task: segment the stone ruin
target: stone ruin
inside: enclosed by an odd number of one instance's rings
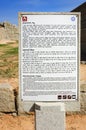
[[[15,25],[13,25],[8,22],[2,22],[4,23],[0,23],[0,41],[5,40],[10,40],[14,41],[18,40],[18,27]]]

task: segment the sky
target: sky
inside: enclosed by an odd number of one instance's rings
[[[11,23],[14,24],[18,25],[18,13],[21,12],[69,12],[83,3],[86,2],[86,0],[0,0],[0,22],[4,22],[6,21]]]

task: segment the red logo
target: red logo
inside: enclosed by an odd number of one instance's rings
[[[27,16],[23,16],[22,19],[22,21],[27,21]]]

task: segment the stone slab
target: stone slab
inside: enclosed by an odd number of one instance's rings
[[[52,112],[53,110],[56,111],[54,110],[61,111],[65,111],[64,104],[65,103],[61,103],[53,102],[52,103],[46,102],[47,103],[43,102],[39,102],[35,103],[35,110],[39,110],[43,111],[47,110],[47,111],[51,110]]]
[[[6,83],[1,83],[0,86],[0,112],[14,112],[15,110],[15,98],[13,90],[12,90],[10,85]]]
[[[34,104],[36,103],[34,102],[22,101],[18,99],[18,111],[19,115],[21,115],[26,113],[31,112],[35,110]],[[80,111],[80,101],[76,101],[74,102],[64,102],[65,106],[65,111],[67,112],[71,112],[72,110],[72,112],[76,111]],[[55,103],[57,103],[56,101]],[[52,102],[51,101],[51,103],[52,103]]]
[[[64,104],[62,103],[36,103],[36,107],[34,108],[36,108],[35,113],[36,111],[36,124],[35,122],[36,126],[36,130],[65,130],[65,113]]]

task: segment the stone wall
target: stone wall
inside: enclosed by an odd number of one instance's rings
[[[18,27],[15,25],[13,25],[8,22],[2,22],[4,23],[0,23],[0,41],[3,40],[18,40],[18,34],[19,36],[18,31]]]

